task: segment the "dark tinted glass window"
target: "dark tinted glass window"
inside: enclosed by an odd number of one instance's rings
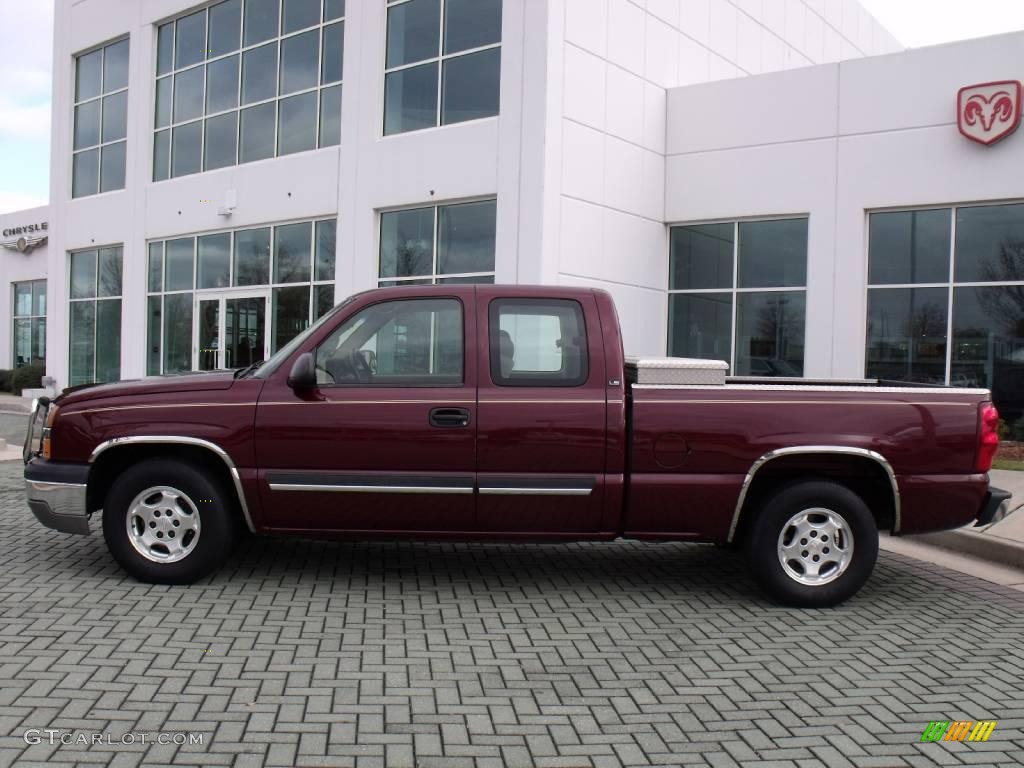
[[[771,221],[740,222],[738,228],[739,246],[737,288],[751,288],[802,286],[806,284],[808,219],[788,219]]]
[[[948,288],[880,288],[868,290],[867,345],[865,375],[872,378],[939,384],[945,384],[948,314]]]
[[[1024,280],[1024,204],[958,208],[956,220],[955,276],[956,282],[1004,282]]]
[[[441,124],[450,124],[493,116],[499,114],[499,91],[501,50],[497,48],[448,59],[443,63]]]
[[[673,294],[669,296],[668,352],[669,356],[731,361],[732,293],[713,293],[707,294],[695,293],[691,294]]]
[[[380,258],[380,277],[402,277],[424,275],[431,275],[433,267],[433,236],[434,208],[422,208],[391,212],[381,213]]]
[[[445,22],[444,53],[451,53],[497,43],[501,41],[501,24],[502,4],[501,0],[446,0],[445,9]]]
[[[803,375],[805,332],[806,299],[804,291],[777,292],[737,293],[735,374],[742,376],[798,377]]]
[[[734,225],[729,223],[678,227],[671,228],[669,289],[708,289],[733,287]]]
[[[1024,333],[1024,289],[1018,286],[994,286],[990,287],[955,287],[953,302],[953,341],[950,382],[954,386],[990,388],[1001,417],[1011,429],[1011,439],[1018,440],[1024,439]]]
[[[951,211],[947,208],[939,210],[886,212],[871,214],[869,221],[869,285],[947,282],[949,275]]]
[[[387,11],[387,39],[386,68],[396,67],[431,58],[436,58],[439,54],[440,10],[440,0],[411,0],[408,2],[389,7]]]

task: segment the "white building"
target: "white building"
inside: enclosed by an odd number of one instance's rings
[[[1024,34],[906,52],[855,0],[245,0],[58,1],[55,30],[46,371],[59,385],[242,363],[269,353],[336,301],[355,291],[392,282],[490,280],[601,286],[615,294],[631,353],[723,357],[741,374],[904,378],[993,384],[1012,412],[1023,329],[1004,322],[1015,305],[1013,237],[1024,237],[1024,207],[978,205],[1024,199],[1024,184],[1012,170],[1024,159],[1024,133],[986,148],[957,131],[957,90],[973,83],[1022,79],[1017,57]]]

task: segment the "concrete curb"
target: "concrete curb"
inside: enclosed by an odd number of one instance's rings
[[[947,550],[976,557],[994,563],[1024,569],[1024,544],[990,534],[978,533],[967,530],[956,530],[909,537],[914,541]]]

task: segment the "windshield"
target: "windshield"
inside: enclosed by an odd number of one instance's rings
[[[289,356],[313,333],[336,316],[338,312],[354,300],[357,295],[353,295],[334,307],[305,330],[300,333],[270,357],[252,375],[259,378],[267,378],[274,373]]]

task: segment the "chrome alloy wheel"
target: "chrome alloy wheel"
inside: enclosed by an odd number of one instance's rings
[[[201,522],[197,506],[185,492],[168,486],[156,486],[147,489],[138,494],[129,506],[126,518],[128,537],[131,544],[138,553],[150,561],[160,563],[170,563],[182,560],[195,549],[201,530]]]
[[[832,582],[844,573],[852,561],[854,542],[850,528],[845,519],[835,511],[823,508],[812,508],[803,510],[793,515],[783,527],[778,539],[778,556],[785,572],[791,579],[803,585],[818,586]]]

